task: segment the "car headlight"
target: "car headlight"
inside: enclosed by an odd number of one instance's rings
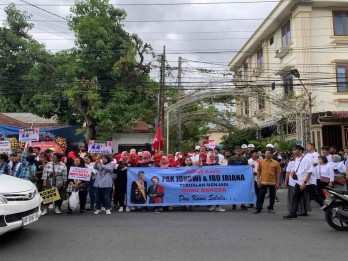
[[[7,204],[7,200],[1,193],[0,196],[0,204]]]

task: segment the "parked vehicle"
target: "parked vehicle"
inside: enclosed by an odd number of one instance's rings
[[[16,178],[8,175],[0,174],[0,235],[26,226],[38,220],[41,214],[40,207],[42,200],[35,185],[32,182]]]
[[[342,191],[327,187],[326,186],[326,191],[328,194],[321,209],[325,211],[325,217],[326,221],[330,226],[336,230],[341,231],[348,231],[348,191]]]

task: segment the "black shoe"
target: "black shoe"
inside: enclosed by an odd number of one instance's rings
[[[257,211],[253,212],[253,214],[257,214],[261,213],[261,210],[255,210]]]
[[[84,209],[83,211],[82,209],[80,212],[81,215],[84,215],[85,213]]]
[[[297,216],[309,216],[308,213],[300,213],[302,214],[298,214]]]
[[[249,209],[245,206],[243,204],[241,207],[241,210],[246,211]]]
[[[275,213],[274,210],[269,207],[267,207],[269,213],[275,214],[273,213]]]
[[[297,218],[297,215],[292,214],[288,214],[288,215],[282,217],[285,219],[292,219]]]

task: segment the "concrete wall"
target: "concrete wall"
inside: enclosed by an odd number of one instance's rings
[[[113,149],[114,153],[118,153],[118,146],[121,145],[145,145],[143,144],[148,143],[152,144],[154,138],[154,134],[152,133],[120,133],[116,135],[120,138],[113,140]]]

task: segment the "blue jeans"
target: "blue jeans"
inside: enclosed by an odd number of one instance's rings
[[[99,210],[101,209],[102,199],[105,204],[105,208],[106,210],[110,209],[111,205],[111,199],[110,194],[111,196],[112,187],[106,188],[97,188],[96,186],[96,197],[97,195],[96,204],[96,209]]]
[[[93,209],[94,209],[95,205],[96,193],[96,188],[94,186],[95,179],[94,179],[89,182],[89,190],[90,204],[90,208]]]

